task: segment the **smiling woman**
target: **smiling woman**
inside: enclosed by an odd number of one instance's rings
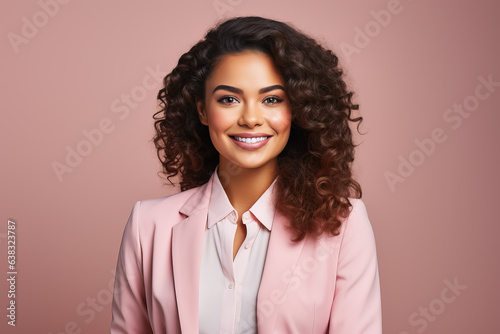
[[[351,112],[359,106],[351,102],[353,93],[348,90],[335,54],[288,24],[259,17],[238,17],[223,22],[208,32],[205,38],[180,57],[178,64],[164,79],[164,86],[158,94],[161,110],[154,115],[156,133],[154,140],[167,180],[179,174],[181,192],[167,197],[137,201],[125,228],[118,260],[112,311],[111,333],[372,333],[382,333],[379,276],[374,236],[361,195],[361,186],[352,178],[351,167],[355,154],[349,122],[360,122],[362,118],[351,118]]]

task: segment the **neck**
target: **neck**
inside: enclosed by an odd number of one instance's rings
[[[230,162],[220,162],[218,169],[218,176],[229,200],[238,213],[240,215],[251,207],[269,187],[277,176],[277,166],[275,161],[269,163],[257,168],[244,168],[237,166]]]

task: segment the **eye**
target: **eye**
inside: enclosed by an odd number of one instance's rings
[[[238,100],[233,96],[224,96],[217,100],[217,102],[225,104],[232,104],[238,102]]]
[[[264,100],[263,102],[270,105],[275,105],[273,104],[279,103],[283,101],[282,99],[276,96],[270,96],[265,99]]]

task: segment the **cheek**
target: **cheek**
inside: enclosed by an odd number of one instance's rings
[[[229,128],[231,124],[231,120],[228,116],[228,115],[227,111],[223,110],[219,110],[218,108],[213,108],[208,111],[209,119],[209,124],[210,132],[213,132],[215,135],[215,132],[219,132],[224,131],[228,128]]]
[[[285,132],[290,130],[291,124],[291,114],[289,110],[288,109],[282,111],[278,113],[275,113],[270,116],[269,121],[273,128],[279,133]]]

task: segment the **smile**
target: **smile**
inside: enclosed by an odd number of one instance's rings
[[[247,138],[234,136],[234,138],[238,141],[248,143],[256,143],[261,142],[267,139],[269,137],[259,137]]]
[[[251,151],[259,149],[264,146],[271,140],[272,136],[249,137],[232,136],[230,136],[231,140],[240,148],[246,150]]]

